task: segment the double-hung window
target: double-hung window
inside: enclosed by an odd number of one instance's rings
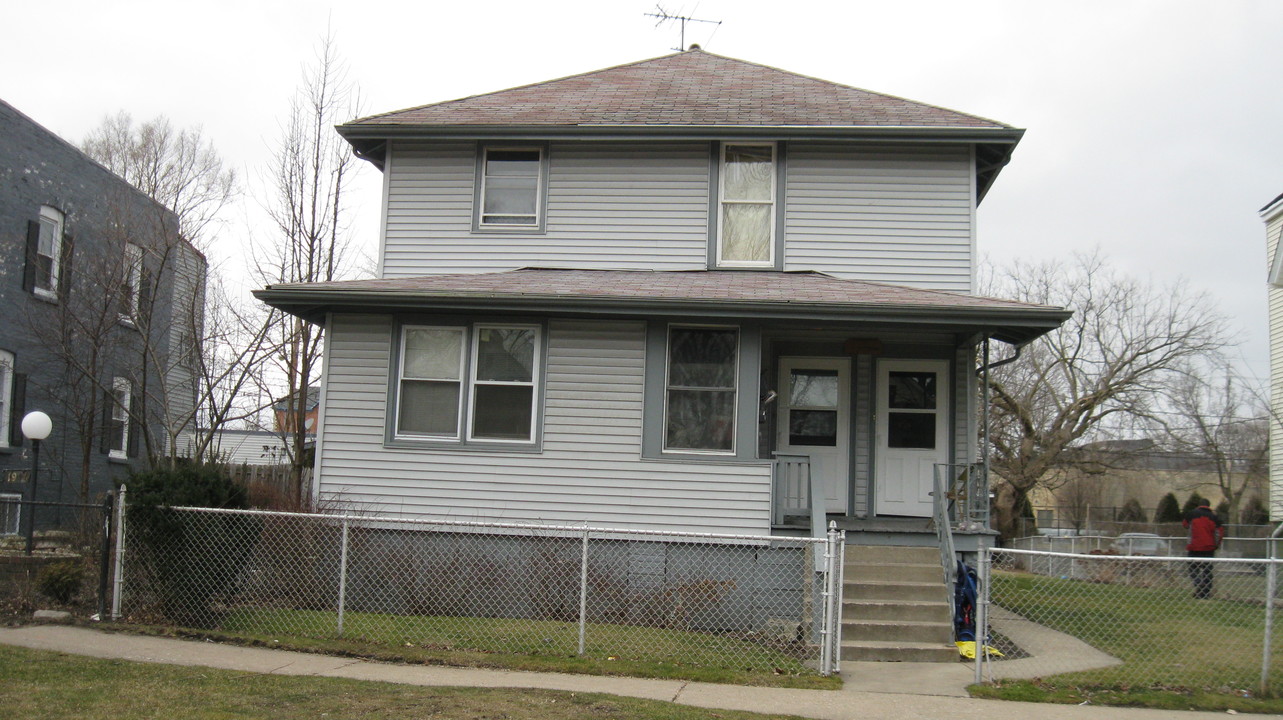
[[[122,322],[133,323],[139,310],[140,288],[141,290],[143,253],[142,248],[131,243],[125,245],[123,276],[119,296],[119,315]]]
[[[62,271],[61,264],[65,217],[59,210],[48,206],[41,206],[31,256],[27,259],[31,265],[29,270],[33,275],[32,291],[37,295],[51,299],[56,299],[58,295],[59,280]]]
[[[721,147],[719,194],[720,215],[718,220],[717,267],[773,267],[775,255],[776,146],[772,144],[727,144]]]
[[[0,350],[0,447],[7,447],[10,443],[10,434],[12,430],[10,424],[13,411],[13,387],[15,360],[13,353]]]
[[[111,402],[106,431],[107,439],[107,446],[109,457],[117,459],[124,459],[128,456],[130,425],[130,410],[132,399],[132,383],[126,378],[114,377],[110,397]]]
[[[543,201],[545,180],[544,163],[545,150],[541,147],[483,147],[481,153],[478,175],[478,211],[476,223],[478,230],[541,230],[543,225]]]
[[[736,408],[739,344],[739,330],[731,327],[697,327],[671,326],[668,333],[663,451],[731,454],[735,452]]]
[[[536,439],[536,419],[541,358],[541,334],[539,326],[480,323],[468,326],[425,326],[409,325],[402,327],[395,438],[484,443],[534,443]]]

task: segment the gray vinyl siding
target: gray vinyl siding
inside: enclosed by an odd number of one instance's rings
[[[1267,289],[1270,348],[1270,370],[1271,406],[1276,418],[1283,412],[1283,288],[1268,285]],[[1283,519],[1283,424],[1277,421],[1270,422],[1269,453],[1269,497],[1267,501],[1271,519],[1275,521]],[[1268,220],[1266,237],[1266,268],[1268,273],[1283,241],[1283,212]]]
[[[477,145],[473,143],[441,143],[430,145],[395,144],[389,154],[382,277],[393,278],[445,272],[486,272],[532,267],[681,270],[704,269],[707,262],[709,175],[709,145],[705,143],[651,144],[608,143],[604,144],[551,143],[548,148],[548,173],[545,232],[472,232]]]
[[[391,316],[335,315],[332,324],[320,464],[320,491],[340,503],[386,512],[465,519],[608,525],[633,528],[766,534],[770,528],[770,466],[766,463],[716,464],[641,460],[641,437],[646,326],[642,322],[549,321],[542,453],[525,453],[454,449],[403,449],[384,446],[389,360],[394,328]]]
[[[816,269],[839,277],[950,291],[971,292],[973,269],[973,215],[972,158],[966,147],[920,146],[852,146],[792,143],[789,148],[786,176],[785,223],[785,270]]]

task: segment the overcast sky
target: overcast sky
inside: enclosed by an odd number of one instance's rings
[[[1119,270],[1167,283],[1183,277],[1212,296],[1239,330],[1245,361],[1259,377],[1267,373],[1264,232],[1257,210],[1283,191],[1283,95],[1276,80],[1283,65],[1283,2],[1238,0],[935,2],[684,0],[663,3],[668,11],[722,22],[689,24],[685,40],[721,54],[996,119],[1028,131],[979,211],[980,252],[998,262],[1017,257],[1044,259],[1100,248]],[[510,87],[666,54],[679,44],[678,27],[643,16],[656,6],[644,0],[556,0],[508,2],[293,2],[262,0],[199,3],[61,0],[44,3],[7,1],[0,9],[0,97],[62,137],[77,143],[108,114],[124,109],[141,121],[164,113],[178,126],[200,125],[224,156],[252,182],[261,176],[262,159],[275,141],[290,97],[328,25],[371,114]],[[358,191],[355,240],[372,251],[378,231],[379,174],[366,165]],[[257,213],[252,208],[231,218],[218,238],[225,251],[255,240]]]

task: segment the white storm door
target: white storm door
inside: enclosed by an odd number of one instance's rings
[[[926,518],[931,514],[934,464],[948,462],[949,402],[948,362],[941,360],[883,360],[878,365],[875,435],[875,514]]]
[[[811,456],[812,473],[818,471],[825,494],[826,513],[847,513],[849,492],[850,358],[785,357],[780,359],[777,448],[779,453]]]

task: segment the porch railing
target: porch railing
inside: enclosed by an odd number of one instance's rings
[[[824,537],[826,532],[825,491],[820,485],[823,474],[819,459],[806,455],[776,454],[773,475],[772,510],[772,523],[777,526],[789,524],[789,517],[804,517],[808,519],[812,537]]]
[[[936,464],[934,468],[933,489],[933,519],[938,539],[943,574],[947,586],[952,589],[957,579],[957,557],[953,534],[955,530],[970,531],[974,532],[988,527],[989,511],[988,482],[984,463],[968,463],[964,464]],[[950,603],[954,596],[950,592]]]

